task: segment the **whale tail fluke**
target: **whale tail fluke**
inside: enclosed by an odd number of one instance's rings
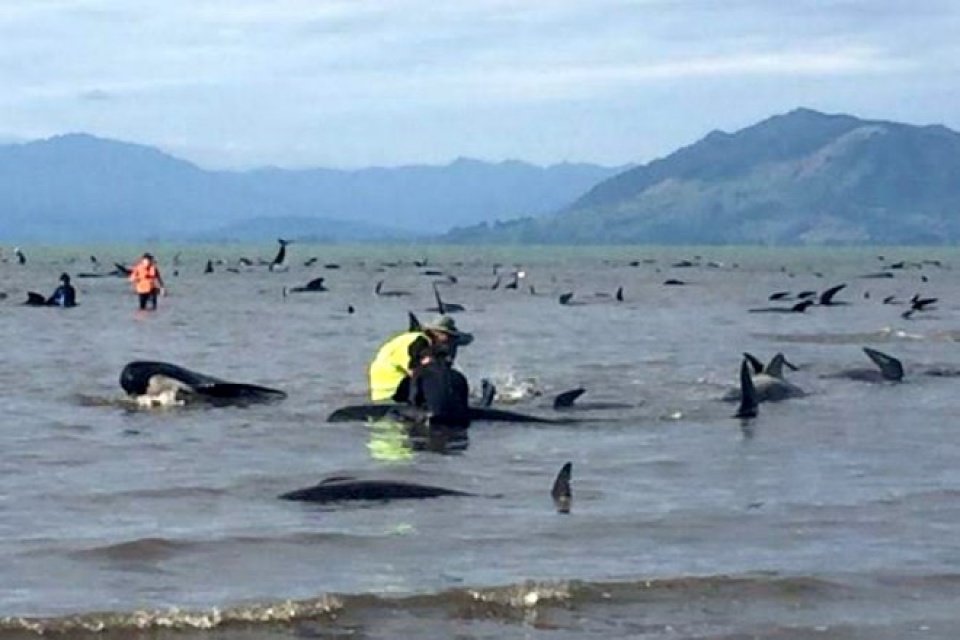
[[[793,371],[797,371],[798,367],[786,359],[783,353],[778,352],[771,360],[763,370],[763,372],[771,376],[779,379],[783,379],[783,370],[785,366]]]
[[[274,260],[270,264],[268,269],[272,271],[286,268],[286,246],[292,243],[292,241],[278,238],[279,248]]]

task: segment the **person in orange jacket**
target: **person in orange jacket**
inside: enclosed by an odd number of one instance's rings
[[[158,294],[165,293],[165,286],[162,277],[151,253],[145,253],[140,260],[132,269],[129,277],[139,298],[139,308],[143,310],[147,309],[148,304],[154,311],[157,307]]]

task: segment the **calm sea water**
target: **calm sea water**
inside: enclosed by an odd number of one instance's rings
[[[3,413],[0,422],[0,638],[31,637],[42,632],[97,633],[99,637],[273,637],[826,638],[954,638],[960,636],[960,444],[955,417],[960,379],[941,375],[959,369],[960,254],[951,249],[868,250],[652,249],[335,248],[294,244],[288,272],[274,274],[261,265],[226,271],[241,257],[271,259],[272,247],[196,247],[155,249],[169,286],[156,313],[140,313],[124,278],[75,278],[81,305],[71,310],[22,307],[28,289],[50,294],[60,272],[89,272],[91,251],[105,264],[134,261],[141,248],[26,248],[28,264],[0,263]],[[476,388],[484,376],[523,399],[511,408],[550,416],[551,395],[579,385],[587,389],[570,425],[474,424],[467,444],[446,452],[421,450],[390,426],[325,422],[334,408],[364,401],[366,364],[383,338],[406,326],[408,310],[430,319],[435,280],[446,301],[465,305],[456,320],[477,338],[457,360]],[[282,404],[244,408],[135,410],[124,404],[117,378],[126,361],[161,359],[224,378],[282,388],[290,395]],[[318,507],[278,500],[277,495],[343,472],[400,478],[499,496]],[[760,417],[745,428],[720,398],[734,383],[744,350],[767,359],[782,350],[801,370],[788,374],[809,396],[761,407]],[[820,290],[845,281],[841,306],[812,308],[804,314],[750,314],[774,291]],[[908,372],[903,384],[873,384],[825,377],[852,367],[869,367],[863,345],[900,357]],[[572,514],[556,514],[548,493],[555,475],[567,460],[574,464]],[[903,320],[899,304],[917,292],[941,298],[937,308]],[[283,290],[325,276],[328,292],[283,295]],[[497,262],[504,285],[517,268],[526,273],[517,290],[493,289]],[[901,260],[914,261],[887,278],[863,278]],[[372,289],[382,279],[384,290],[410,295],[375,296]],[[224,260],[213,274],[202,273],[207,259]],[[570,306],[556,301],[566,291],[575,293]]]

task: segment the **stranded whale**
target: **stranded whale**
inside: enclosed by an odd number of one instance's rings
[[[403,420],[419,421],[426,420],[428,416],[428,412],[406,405],[394,403],[374,404],[347,405],[336,410],[328,416],[327,422],[362,422],[387,417],[397,417]],[[471,406],[469,410],[469,419],[468,424],[474,422],[501,422],[524,423],[553,424],[572,424],[580,421],[574,419],[560,418],[556,419],[537,416],[513,411],[484,407]]]
[[[288,492],[279,496],[280,499],[324,504],[351,501],[386,501],[406,499],[425,499],[449,496],[458,497],[483,497],[498,498],[500,494],[481,494],[400,480],[370,478],[366,479],[349,476],[332,476],[313,486]],[[563,513],[569,512],[571,496],[570,485],[571,463],[567,462],[557,476],[552,486],[551,494],[558,510]]]
[[[876,366],[872,369],[856,368],[846,370],[833,374],[822,376],[826,378],[844,378],[866,382],[901,382],[904,376],[904,369],[901,362],[897,358],[869,347],[862,347],[864,352]]]
[[[777,353],[765,367],[755,356],[745,352],[744,357],[747,372],[751,379],[751,383],[757,402],[775,402],[791,398],[802,397],[807,394],[801,388],[787,381],[783,376],[783,366],[796,370],[796,367],[789,362],[782,353]],[[723,399],[732,402],[743,400],[741,379],[740,389],[735,389],[726,394]]]
[[[170,363],[151,361],[135,361],[127,364],[121,372],[119,381],[121,386],[128,395],[137,397],[139,403],[145,405],[175,405],[201,403],[216,405],[238,405],[277,401],[286,398],[286,392],[262,386],[232,382],[190,370]]]

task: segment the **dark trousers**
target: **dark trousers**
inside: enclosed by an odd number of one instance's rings
[[[146,310],[149,303],[150,308],[154,310],[157,309],[158,289],[154,289],[147,293],[142,293],[138,294],[139,298],[139,308],[142,310]]]

